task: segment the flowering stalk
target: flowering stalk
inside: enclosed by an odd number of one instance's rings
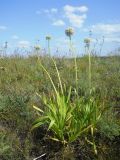
[[[69,39],[70,48],[70,52],[72,53],[72,56],[74,56],[74,51],[72,43],[72,36],[74,33],[74,32],[73,28],[69,28],[65,30],[66,37],[67,35]],[[75,75],[76,85],[76,89],[78,95],[78,75],[77,71],[78,73],[77,68],[77,64],[76,55],[74,59],[75,69]]]
[[[51,36],[47,35],[49,36],[46,36],[47,44],[48,50],[48,54],[50,57],[50,44]]]
[[[37,56],[39,57],[40,45],[35,45],[34,48]]]
[[[90,41],[92,41],[88,38],[84,39],[84,40],[86,51],[88,54],[89,63],[88,61],[89,64],[88,74],[89,80],[89,90],[91,90],[91,58],[90,45]]]

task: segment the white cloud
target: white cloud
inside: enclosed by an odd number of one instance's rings
[[[120,23],[114,24],[106,24],[100,23],[102,24],[96,24],[91,26],[84,30],[87,31],[92,30],[93,33],[103,34],[107,35],[105,34],[109,34],[120,33]]]
[[[82,7],[78,7],[78,11],[83,12],[87,12],[88,10],[89,9],[85,6],[80,6]]]
[[[56,20],[55,23],[54,21],[52,25],[57,26],[64,26],[65,24],[66,23],[62,20]]]
[[[64,23],[63,18],[66,18],[69,22],[71,26],[79,28],[82,27],[87,17],[87,14],[86,14],[88,10],[88,8],[87,7],[83,5],[84,6],[79,6],[65,5],[60,11],[58,14],[58,9],[56,8],[44,9],[36,11],[36,14],[40,14],[42,13],[47,15],[48,18],[52,20],[52,25],[59,26],[63,26],[65,25],[65,21]]]
[[[120,37],[119,36],[111,35],[110,36],[106,36],[105,38],[105,42],[111,42],[120,43]]]
[[[75,14],[68,14],[67,16],[69,20],[69,22],[70,22],[72,26],[79,28],[82,27],[85,20],[87,16],[85,14],[80,16]]]
[[[111,24],[99,23],[100,24],[95,24],[91,26],[90,26],[87,28],[83,29],[83,31],[88,32],[91,30],[93,34],[93,35],[98,37],[98,41],[103,35],[104,37],[105,42],[110,43],[114,42],[116,43],[120,43],[120,23]]]
[[[87,17],[86,13],[88,10],[89,9],[85,6],[79,6],[75,7],[70,5],[66,5],[65,7],[64,5],[64,9],[63,7],[65,14],[65,16],[69,21],[72,26],[79,28],[83,26],[84,22]]]
[[[12,39],[16,40],[20,38],[16,35],[14,35],[13,34]]]
[[[0,29],[0,31],[3,31],[7,29],[7,27],[6,26],[2,26],[1,24]]]
[[[69,5],[65,5],[64,8],[65,11],[68,12],[78,12],[76,11],[81,12],[87,12],[88,10],[89,9],[85,6],[80,6],[76,7]]]
[[[30,42],[28,41],[22,40],[24,41],[19,41],[18,43],[18,47],[23,48],[29,48],[30,46]]]

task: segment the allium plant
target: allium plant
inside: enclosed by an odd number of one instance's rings
[[[89,90],[91,90],[91,56],[90,47],[91,39],[89,38],[85,38],[87,39],[84,39],[85,46],[87,54],[88,54],[89,62],[89,69],[88,73],[89,79]]]
[[[97,154],[97,149],[95,143],[94,137],[94,133],[96,129],[96,126],[101,117],[103,110],[102,111],[102,106],[100,106],[99,101],[92,96],[92,94],[91,93],[89,97],[80,97],[79,98],[77,86],[78,88],[77,79],[77,70],[76,55],[75,58],[75,62],[76,82],[76,86],[75,90],[77,93],[73,101],[71,101],[71,87],[72,89],[71,85],[67,91],[66,86],[62,83],[60,74],[56,63],[54,59],[52,57],[52,61],[56,70],[56,72],[60,89],[57,88],[50,74],[42,64],[40,61],[40,65],[44,71],[47,75],[53,87],[53,93],[51,97],[49,97],[44,94],[40,95],[38,94],[42,101],[44,102],[45,106],[44,110],[42,110],[36,106],[32,106],[40,113],[40,117],[33,123],[33,125],[32,129],[34,129],[41,126],[42,125],[47,124],[48,128],[48,130],[50,130],[54,133],[52,137],[49,136],[52,140],[59,141],[63,143],[64,145],[70,143],[74,141],[79,137],[84,134],[85,140],[93,146],[95,154]],[[91,92],[91,65],[90,44],[90,39],[86,38],[84,41],[86,45],[87,51],[89,55],[89,86]],[[74,53],[72,45],[71,38],[74,33],[73,28],[69,28],[65,30],[65,34],[69,37],[71,49]],[[88,133],[91,132],[92,139],[92,143],[88,138]],[[49,35],[46,39],[46,40],[50,41],[50,39]]]
[[[76,86],[76,94],[78,90],[78,76],[77,65],[77,61],[74,49],[72,43],[72,36],[74,33],[74,29],[70,27],[71,28],[67,28],[65,31],[66,36],[69,38],[70,46],[70,51],[72,54],[72,56],[74,56],[75,72],[75,76]]]
[[[34,48],[37,55],[38,56],[39,56],[40,46],[41,45],[35,45]]]
[[[48,51],[48,55],[50,56],[50,44],[51,36],[49,35],[47,35],[46,38]]]
[[[66,36],[69,38],[70,46],[70,52],[72,49],[72,36],[74,33],[74,29],[72,28],[67,28],[65,31]]]
[[[60,90],[56,87],[54,82],[50,74],[42,64],[40,61],[40,64],[44,71],[47,75],[50,80],[53,87],[53,94],[50,98],[44,94],[40,95],[38,93],[38,95],[44,103],[46,107],[42,110],[36,106],[32,106],[40,113],[40,117],[33,123],[33,125],[32,129],[34,129],[41,126],[42,125],[47,124],[48,128],[48,130],[50,130],[54,133],[52,137],[49,136],[52,140],[59,141],[63,143],[64,145],[74,141],[79,137],[84,134],[84,137],[86,137],[86,140],[90,142],[87,137],[87,134],[90,130],[93,137],[94,137],[94,130],[96,129],[96,125],[100,118],[101,118],[101,114],[102,112],[101,107],[97,101],[92,97],[87,100],[86,99],[85,97],[75,97],[74,101],[71,101],[71,85],[67,91],[65,85],[63,88],[63,86],[58,68],[54,59],[52,59],[56,72],[58,78],[58,82],[60,87]],[[93,142],[90,143],[93,144],[95,153],[97,153],[96,146],[94,142],[94,138],[93,138]]]

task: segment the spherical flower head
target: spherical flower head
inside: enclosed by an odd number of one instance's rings
[[[34,46],[35,50],[40,50],[40,46],[39,45],[35,45],[37,46]]]
[[[46,40],[51,40],[51,36],[47,35],[46,38]]]
[[[71,28],[67,28],[65,31],[66,36],[71,37],[74,33],[74,29],[70,27]]]
[[[85,44],[90,44],[91,40],[90,38],[85,38],[84,41]]]

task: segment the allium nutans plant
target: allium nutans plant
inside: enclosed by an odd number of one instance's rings
[[[76,94],[78,91],[78,76],[77,65],[77,61],[75,53],[75,49],[73,47],[72,41],[72,37],[74,33],[74,29],[70,27],[71,28],[67,28],[65,31],[66,36],[69,38],[69,48],[70,52],[72,55],[72,57],[74,57],[75,70],[75,74],[76,88]]]
[[[50,57],[50,43],[51,37],[52,36],[48,35],[46,37],[47,44],[48,54]]]
[[[50,130],[54,133],[52,137],[49,136],[52,140],[59,141],[63,143],[63,144],[67,144],[74,141],[83,134],[87,137],[87,133],[91,130],[91,133],[96,127],[96,125],[99,120],[101,116],[101,112],[99,104],[95,101],[93,97],[87,100],[86,99],[85,97],[75,97],[74,101],[71,102],[71,87],[70,85],[68,92],[63,86],[58,68],[54,59],[52,59],[56,72],[58,78],[58,82],[60,87],[60,90],[56,87],[52,78],[50,74],[42,64],[40,61],[40,65],[46,73],[53,87],[53,92],[54,92],[51,98],[45,95],[46,94],[39,95],[39,96],[44,103],[45,105],[44,111],[36,106],[32,107],[38,111],[39,111],[40,117],[34,121],[32,128],[32,130],[45,124],[48,126],[48,130]],[[95,152],[96,150],[95,146],[94,144]],[[86,137],[87,141],[89,140]]]
[[[89,100],[90,102],[92,97],[91,94],[93,91],[91,83],[92,74],[91,67],[91,54],[90,47],[91,39],[89,38],[88,38],[84,39],[85,46],[86,52],[86,53],[88,56],[88,76],[89,90]],[[94,138],[95,126],[93,126],[89,129],[91,129],[92,142],[90,142],[87,138],[86,136],[86,138],[87,142],[91,144],[93,147],[95,154],[97,154],[97,150]],[[97,105],[94,106],[90,109],[93,109],[96,116],[96,110],[98,110]],[[99,111],[100,112],[99,119],[101,117],[102,105],[101,108]],[[96,121],[96,118],[95,119]]]
[[[91,39],[89,38],[88,38],[84,39],[84,41],[86,50],[86,54],[88,54],[88,60],[89,58],[88,67],[89,65],[88,75],[89,79],[88,77],[89,83],[89,90],[91,90],[91,56],[90,47]]]

